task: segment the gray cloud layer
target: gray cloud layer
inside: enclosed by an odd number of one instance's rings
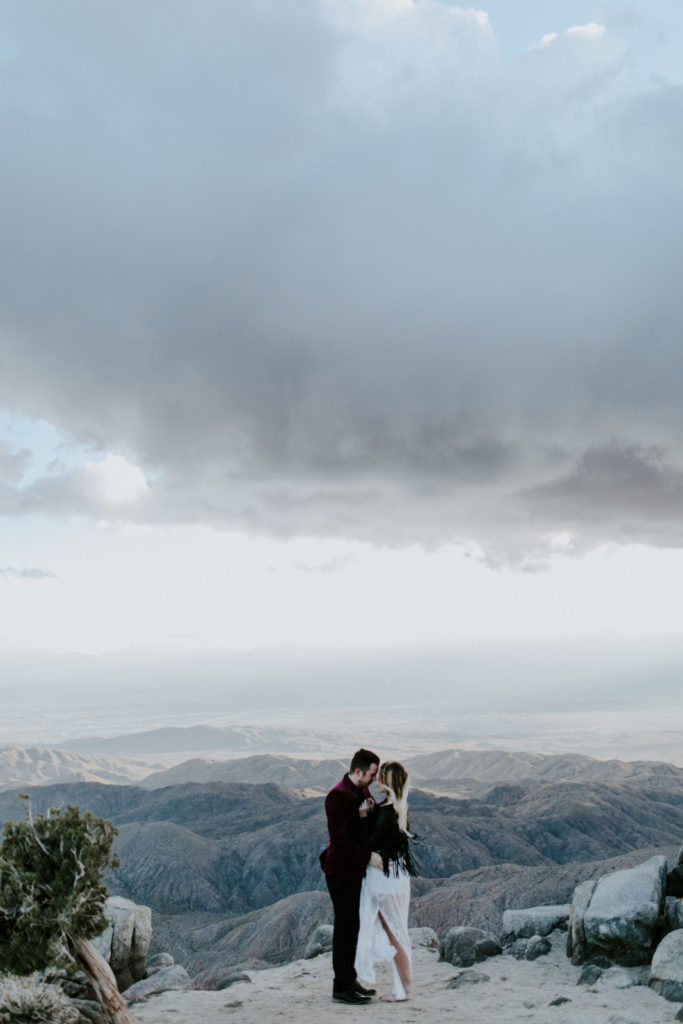
[[[680,289],[683,89],[665,84],[637,90],[628,79],[629,56],[617,38],[597,28],[562,33],[505,67],[485,17],[430,1],[416,5],[327,0],[265,0],[261,3],[49,4],[8,3],[0,50],[0,131],[5,142],[0,174],[0,211],[6,243],[0,252],[0,400],[30,416],[47,418],[87,445],[130,454],[158,481],[131,514],[152,520],[200,520],[257,530],[350,535],[393,543],[476,540],[491,558],[533,564],[559,530],[573,532],[576,551],[605,540],[681,544],[683,297]],[[1,509],[97,509],[77,473],[18,487],[16,456],[0,448]]]

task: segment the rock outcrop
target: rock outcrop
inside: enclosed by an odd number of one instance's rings
[[[105,904],[104,913],[109,923],[107,929],[93,941],[97,949],[109,963],[116,978],[119,989],[122,993],[135,983],[146,977],[147,971],[147,957],[152,935],[151,911],[149,907],[138,905],[121,897],[109,897]]]
[[[502,949],[496,936],[492,933],[480,929],[457,926],[452,928],[447,932],[442,941],[439,955],[439,959],[460,967],[469,967],[490,957],[500,955]]]
[[[683,1002],[683,929],[678,929],[666,935],[655,951],[652,961],[649,984],[651,988],[670,1001]]]
[[[555,905],[535,907],[526,909],[506,910],[503,915],[503,939],[509,936],[516,938],[530,938],[534,936],[546,936],[557,928],[567,928],[571,908],[570,904]]]
[[[666,901],[666,915],[668,926],[672,930],[683,928],[683,899],[677,899],[668,897]]]
[[[148,957],[147,962],[147,977],[152,975],[167,967],[174,966],[174,959],[169,953],[159,953],[151,957]]]
[[[409,928],[409,934],[411,941],[411,945],[413,949],[421,947],[431,949],[439,949],[440,943],[437,934],[432,928],[426,927]]]
[[[582,963],[597,953],[605,953],[614,962],[627,966],[649,963],[664,921],[667,862],[663,856],[656,856],[634,868],[604,876],[597,881],[585,882],[577,887],[572,904],[569,927],[568,950],[574,964]]]
[[[153,995],[168,991],[180,991],[192,989],[193,983],[186,970],[181,965],[175,965],[163,968],[149,977],[139,981],[128,988],[124,994],[124,998],[129,1005],[142,1001]]]
[[[323,953],[331,952],[332,948],[333,934],[333,925],[329,924],[323,924],[316,927],[307,944],[303,954],[303,959],[311,959]]]

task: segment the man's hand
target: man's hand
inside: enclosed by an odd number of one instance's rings
[[[370,797],[364,800],[359,807],[359,812],[360,816],[364,818],[367,817],[370,812],[373,808],[375,804],[374,798]]]

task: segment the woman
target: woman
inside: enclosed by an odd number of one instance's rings
[[[360,901],[360,924],[355,964],[358,976],[370,982],[375,980],[374,964],[384,960],[393,960],[394,985],[392,993],[381,996],[384,1001],[394,1002],[412,999],[411,945],[408,930],[408,915],[410,896],[410,876],[416,873],[410,851],[407,810],[408,772],[399,762],[386,762],[380,766],[376,781],[378,789],[387,796],[385,801],[377,805],[369,821],[365,844],[381,856],[383,869],[368,867],[362,886]],[[360,814],[367,815],[368,809],[363,804]]]

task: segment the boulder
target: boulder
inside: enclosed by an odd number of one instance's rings
[[[221,991],[226,989],[239,982],[244,982],[251,983],[251,977],[246,972],[240,971],[234,971],[226,975],[216,986],[216,990]]]
[[[646,963],[650,960],[658,931],[661,926],[665,910],[666,859],[662,856],[656,856],[634,868],[614,872],[593,882],[584,883],[575,890],[569,922],[568,951],[574,964],[583,963],[597,952],[604,952],[615,962],[625,966],[631,966]]]
[[[676,866],[668,873],[667,880],[667,894],[673,897],[678,898],[683,897],[683,847],[679,852]]]
[[[591,880],[579,884],[574,890],[568,925],[567,946],[567,956],[571,957],[573,963],[578,964],[584,962],[593,952],[588,946],[584,928],[584,916],[597,886],[597,881]]]
[[[546,955],[550,952],[552,947],[550,942],[545,936],[535,935],[528,939],[524,957],[528,962],[536,959],[541,956]]]
[[[147,969],[146,961],[152,935],[151,911],[149,907],[138,905],[121,897],[108,897],[104,907],[104,914],[109,923],[104,932],[93,941],[99,951],[110,964],[116,978],[119,990],[123,992],[134,983],[146,977]]]
[[[506,910],[503,915],[503,939],[529,938],[536,935],[545,936],[557,928],[566,928],[569,918],[571,908],[568,904],[535,907],[524,909]]]
[[[683,928],[683,899],[668,897],[666,901],[666,918],[670,930],[674,930]]]
[[[163,952],[153,956],[147,960],[147,977],[148,977],[167,967],[173,966],[175,962],[173,956],[167,953]]]
[[[576,983],[578,985],[592,986],[603,976],[603,969],[594,964],[588,964],[582,971]]]
[[[476,928],[458,926],[450,929],[441,943],[439,959],[461,967],[468,967],[489,957],[498,955],[503,951],[496,937],[493,933]]]
[[[683,929],[679,929],[666,935],[657,948],[652,959],[649,984],[652,989],[670,1001],[683,1002]]]
[[[317,925],[309,939],[303,954],[303,959],[311,959],[323,953],[332,951],[333,926],[328,924]]]
[[[507,944],[504,949],[504,954],[512,956],[517,960],[525,959],[529,940],[527,939],[516,939],[511,943]]]
[[[72,998],[74,999],[70,999],[70,1004],[79,1015],[79,1024],[107,1024],[101,1004],[97,1001]]]
[[[601,986],[622,989],[638,986],[642,984],[641,980],[638,976],[634,969],[630,969],[622,967],[614,967],[609,970],[604,972],[600,980]]]
[[[193,990],[193,983],[186,970],[180,964],[169,967],[163,968],[148,978],[142,980],[129,987],[124,994],[124,999],[129,1005],[146,999],[150,996],[168,991]]]
[[[458,988],[482,983],[490,981],[490,976],[481,972],[473,970],[465,970],[458,973],[451,981],[448,986],[450,988]]]
[[[413,949],[418,948],[438,949],[440,944],[437,934],[432,928],[426,927],[409,928],[409,934],[411,941],[411,945]]]
[[[109,921],[105,929],[102,933],[91,940],[98,952],[110,963],[111,958],[111,951],[113,935],[113,924]],[[106,915],[107,905],[105,902],[105,917]]]

